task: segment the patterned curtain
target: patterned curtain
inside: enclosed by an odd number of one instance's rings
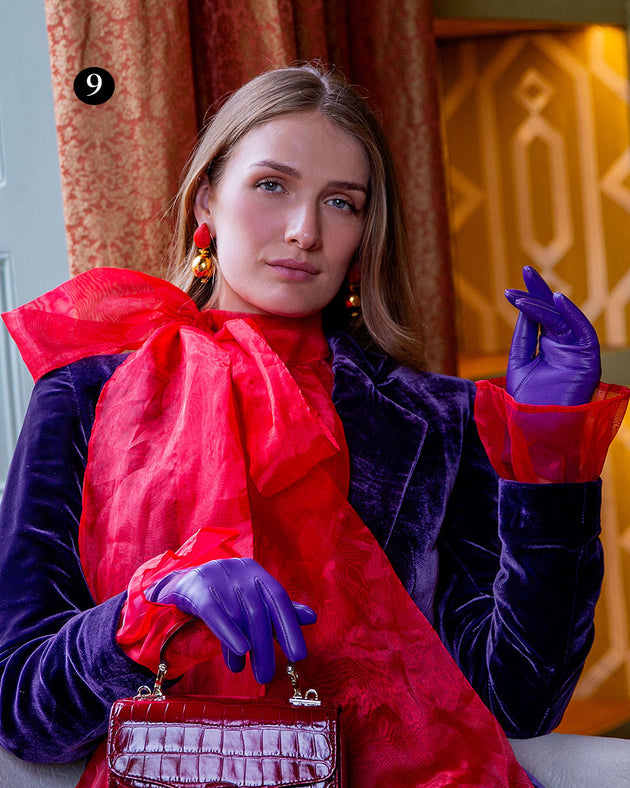
[[[215,103],[250,77],[268,68],[313,59],[337,65],[351,81],[367,89],[370,103],[379,113],[395,153],[407,207],[419,302],[430,341],[427,350],[430,368],[451,373],[455,368],[455,339],[447,215],[441,152],[435,43],[432,33],[432,3],[428,0],[202,0],[45,0],[59,143],[62,182],[71,274],[97,266],[120,266],[160,274],[166,224],[158,222],[176,190],[179,175],[201,124]],[[115,77],[116,90],[110,101],[98,106],[83,105],[73,94],[75,74],[90,65],[105,68]]]
[[[197,132],[193,100],[194,89],[190,47],[187,0],[143,0],[46,0],[46,11],[70,271],[72,275],[96,266],[124,267],[159,273],[159,244],[155,243],[157,221],[177,188],[178,176]],[[73,90],[74,78],[82,69],[96,65],[112,73],[117,86],[113,97],[104,104],[92,106],[78,101]]]

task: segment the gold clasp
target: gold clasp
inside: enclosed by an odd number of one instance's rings
[[[320,706],[321,704],[316,690],[312,688],[307,690],[305,694],[303,694],[299,684],[299,677],[293,663],[289,662],[287,666],[286,671],[293,687],[293,695],[288,701],[295,706]]]
[[[148,699],[152,698],[152,691],[147,685],[143,685],[139,687],[137,692],[133,699],[138,700]]]
[[[139,688],[135,697],[133,698],[136,700],[165,700],[166,697],[162,691],[162,685],[165,679],[168,668],[167,662],[161,661],[158,666],[158,669],[152,691],[148,686],[143,685]]]
[[[153,690],[153,696],[157,699],[164,700],[165,696],[162,691],[162,685],[167,673],[168,667],[167,662],[161,661],[158,666],[158,671],[156,676],[154,685]]]

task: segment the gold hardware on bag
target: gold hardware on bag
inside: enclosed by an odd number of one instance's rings
[[[161,661],[158,666],[158,671],[155,677],[153,691],[146,685],[142,685],[138,690],[134,700],[143,699],[150,700],[164,700],[167,698],[162,691],[162,685],[166,676],[168,666],[166,662]]]
[[[288,702],[294,706],[321,706],[318,693],[314,688],[310,688],[303,693],[299,683],[299,676],[293,663],[288,662],[286,670],[293,688],[293,695]],[[134,698],[136,700],[165,700],[167,696],[162,692],[162,686],[167,674],[168,664],[164,661],[160,661],[152,690],[146,685],[142,685],[138,690]]]
[[[293,695],[289,700],[289,703],[295,706],[321,706],[317,691],[313,688],[309,689],[303,694],[299,684],[299,677],[293,663],[289,662],[286,669],[288,675],[294,690]]]
[[[164,656],[167,646],[173,639],[176,634],[188,624],[184,623],[183,625],[178,625],[169,633],[160,650],[160,660],[152,691],[147,685],[142,685],[138,690],[134,700],[166,700],[167,696],[163,693],[162,688],[168,669],[168,664]],[[299,676],[292,662],[288,662],[286,670],[293,688],[293,696],[289,699],[289,703],[294,706],[322,706],[318,693],[313,687],[303,693],[299,683]]]
[[[168,666],[165,661],[161,661],[158,666],[158,670],[155,681],[153,691],[153,696],[160,700],[166,698],[162,691],[162,685],[167,673]]]

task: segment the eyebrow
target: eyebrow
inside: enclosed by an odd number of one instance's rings
[[[298,170],[288,165],[271,160],[262,160],[251,164],[250,169],[258,167],[267,167],[292,177],[299,179],[302,177]],[[368,194],[368,189],[366,185],[357,182],[341,181],[333,181],[328,183],[328,186],[344,190],[359,191]]]

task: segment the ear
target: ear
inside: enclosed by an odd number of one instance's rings
[[[201,180],[195,196],[193,208],[194,214],[198,224],[206,223],[210,231],[211,235],[215,235],[212,217],[211,204],[211,198],[212,190],[207,175],[204,174]]]

